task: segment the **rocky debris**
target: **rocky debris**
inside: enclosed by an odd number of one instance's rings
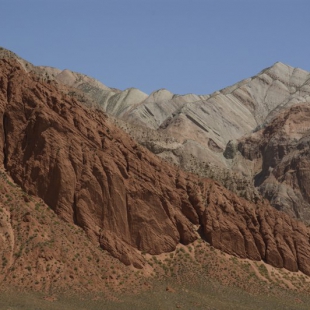
[[[166,288],[166,292],[173,293],[175,293],[175,289],[170,286],[167,286]]]

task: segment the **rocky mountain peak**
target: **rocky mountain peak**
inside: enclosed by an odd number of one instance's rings
[[[247,93],[253,102],[259,92],[254,86],[264,87],[260,78],[256,85],[253,78],[225,94],[220,92],[217,96],[173,96],[165,91],[159,91],[155,96],[158,102],[146,102],[149,97],[136,89],[128,89],[122,92],[99,85],[90,78],[65,70],[38,68],[27,70],[26,64],[5,51],[0,60],[0,241],[3,250],[0,283],[23,289],[27,286],[52,292],[55,288],[62,291],[67,287],[86,291],[93,289],[100,291],[116,282],[122,288],[121,276],[132,286],[132,278],[143,272],[150,278],[176,273],[178,279],[185,261],[199,258],[200,270],[209,268],[209,259],[204,251],[218,249],[214,256],[225,257],[224,253],[244,259],[262,261],[275,267],[310,275],[309,260],[310,256],[309,227],[281,211],[281,203],[293,204],[296,214],[305,214],[300,198],[309,203],[309,162],[309,104],[297,104],[283,108],[272,121],[253,133],[251,129],[255,123],[255,108],[235,93],[252,87],[253,93]],[[121,119],[118,123],[100,109],[100,105]],[[188,253],[178,261],[174,260],[181,249],[188,248]],[[120,127],[120,121],[138,142],[129,137]],[[225,144],[226,139],[237,137],[245,132],[250,133],[238,139]],[[141,115],[139,126],[128,121]],[[257,190],[275,204],[275,208],[254,190]],[[198,171],[194,174],[181,170],[180,166]],[[208,174],[221,182],[197,176]],[[243,271],[251,278],[248,267],[242,264]],[[272,77],[266,95],[272,90],[273,81]],[[150,126],[143,125],[146,119],[153,120]],[[169,164],[161,158],[169,159],[179,166]],[[161,157],[157,156],[141,145],[147,142],[146,146]],[[187,269],[193,279],[193,265]],[[87,100],[98,103],[94,107]],[[268,270],[265,279],[270,280]]]

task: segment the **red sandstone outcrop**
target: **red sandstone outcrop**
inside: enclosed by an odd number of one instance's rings
[[[172,251],[179,242],[187,244],[195,240],[197,235],[191,226],[199,222],[195,209],[202,208],[201,192],[188,175],[164,164],[160,159],[138,145],[117,127],[112,125],[103,113],[85,108],[74,99],[59,92],[53,84],[43,83],[25,72],[18,63],[4,59],[1,63],[1,96],[2,138],[0,144],[4,151],[1,155],[6,168],[17,183],[30,193],[40,197],[63,219],[83,227],[92,241],[99,244],[127,264],[133,263],[138,266],[142,264],[134,248],[154,254]],[[190,202],[188,192],[192,192],[193,199],[195,206]]]
[[[0,125],[1,136],[0,143],[0,159],[15,182],[28,192],[42,198],[63,220],[81,226],[95,245],[99,245],[126,264],[131,264],[140,268],[144,262],[139,250],[154,254],[173,251],[178,243],[188,244],[199,237],[197,229],[201,225],[203,235],[213,246],[231,254],[258,260],[262,259],[275,266],[310,273],[308,260],[310,255],[309,231],[304,225],[273,209],[268,204],[254,205],[236,196],[218,184],[183,172],[169,165],[133,141],[129,136],[112,124],[102,112],[90,109],[79,103],[76,97],[71,97],[62,93],[54,82],[46,83],[24,70],[20,64],[12,59],[1,59],[0,64],[0,117],[3,121]]]
[[[215,247],[227,253],[244,258],[249,258],[253,260],[263,260],[275,267],[281,268],[285,268],[291,271],[295,271],[300,270],[306,274],[310,274],[310,266],[308,262],[310,258],[309,229],[301,222],[291,219],[286,213],[278,211],[266,204],[262,204],[254,205],[245,200],[238,197],[216,183],[210,182],[208,186],[206,208],[202,217],[202,222],[206,240]]]

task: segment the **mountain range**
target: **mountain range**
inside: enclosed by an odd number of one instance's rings
[[[294,140],[307,139],[309,125],[307,118],[300,118],[294,129],[298,134],[289,132],[285,137],[278,132],[273,134],[273,143],[277,145],[272,151],[273,163],[262,154],[267,145],[261,146],[256,159],[262,162],[253,164],[253,160],[243,156],[239,149],[243,149],[241,139],[259,132],[264,136],[264,129],[292,107],[306,105],[310,100],[310,73],[279,62],[254,76],[210,95],[176,95],[164,89],[156,91],[149,96],[134,88],[123,91],[109,88],[94,79],[66,70],[59,70],[48,67],[40,67],[50,77],[62,84],[78,88],[89,98],[95,102],[99,109],[116,118],[115,122],[138,142],[160,157],[188,171],[204,177],[210,177],[219,181],[231,190],[251,201],[256,201],[260,195],[268,199],[273,206],[280,210],[284,210],[294,217],[309,223],[309,196],[296,182],[292,185],[284,180],[283,172],[267,177],[267,170],[271,172],[282,160],[282,156],[275,148],[281,143],[278,139],[285,140],[285,154],[299,147]],[[286,163],[282,170],[288,169],[294,174],[296,170],[286,167],[291,163]],[[303,177],[294,175],[295,179],[306,178],[303,173]],[[257,146],[252,143],[246,147]]]
[[[140,270],[144,277],[150,277],[160,270],[167,272],[164,261],[155,266],[149,260],[161,255],[172,257],[184,247],[193,261],[198,258],[188,248],[211,247],[222,254],[252,261],[261,261],[275,268],[280,268],[310,276],[310,228],[310,194],[307,186],[309,177],[309,117],[310,73],[278,63],[251,78],[209,95],[175,95],[163,89],[148,95],[134,88],[122,91],[108,87],[90,77],[67,70],[35,66],[6,49],[0,49],[0,121],[1,205],[2,286],[48,291],[72,289],[85,290],[101,290],[108,283],[129,283],[131,270]],[[111,266],[117,266],[123,280],[115,277]],[[180,270],[179,262],[175,262],[174,268]]]

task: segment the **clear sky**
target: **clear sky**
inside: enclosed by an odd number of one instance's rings
[[[148,93],[163,87],[177,94],[191,93],[207,94],[235,83],[243,79],[254,75],[278,61],[310,71],[310,0],[130,0],[0,0],[0,46],[7,48],[36,65],[45,65],[80,72],[96,78],[108,86],[121,89],[136,87]]]

